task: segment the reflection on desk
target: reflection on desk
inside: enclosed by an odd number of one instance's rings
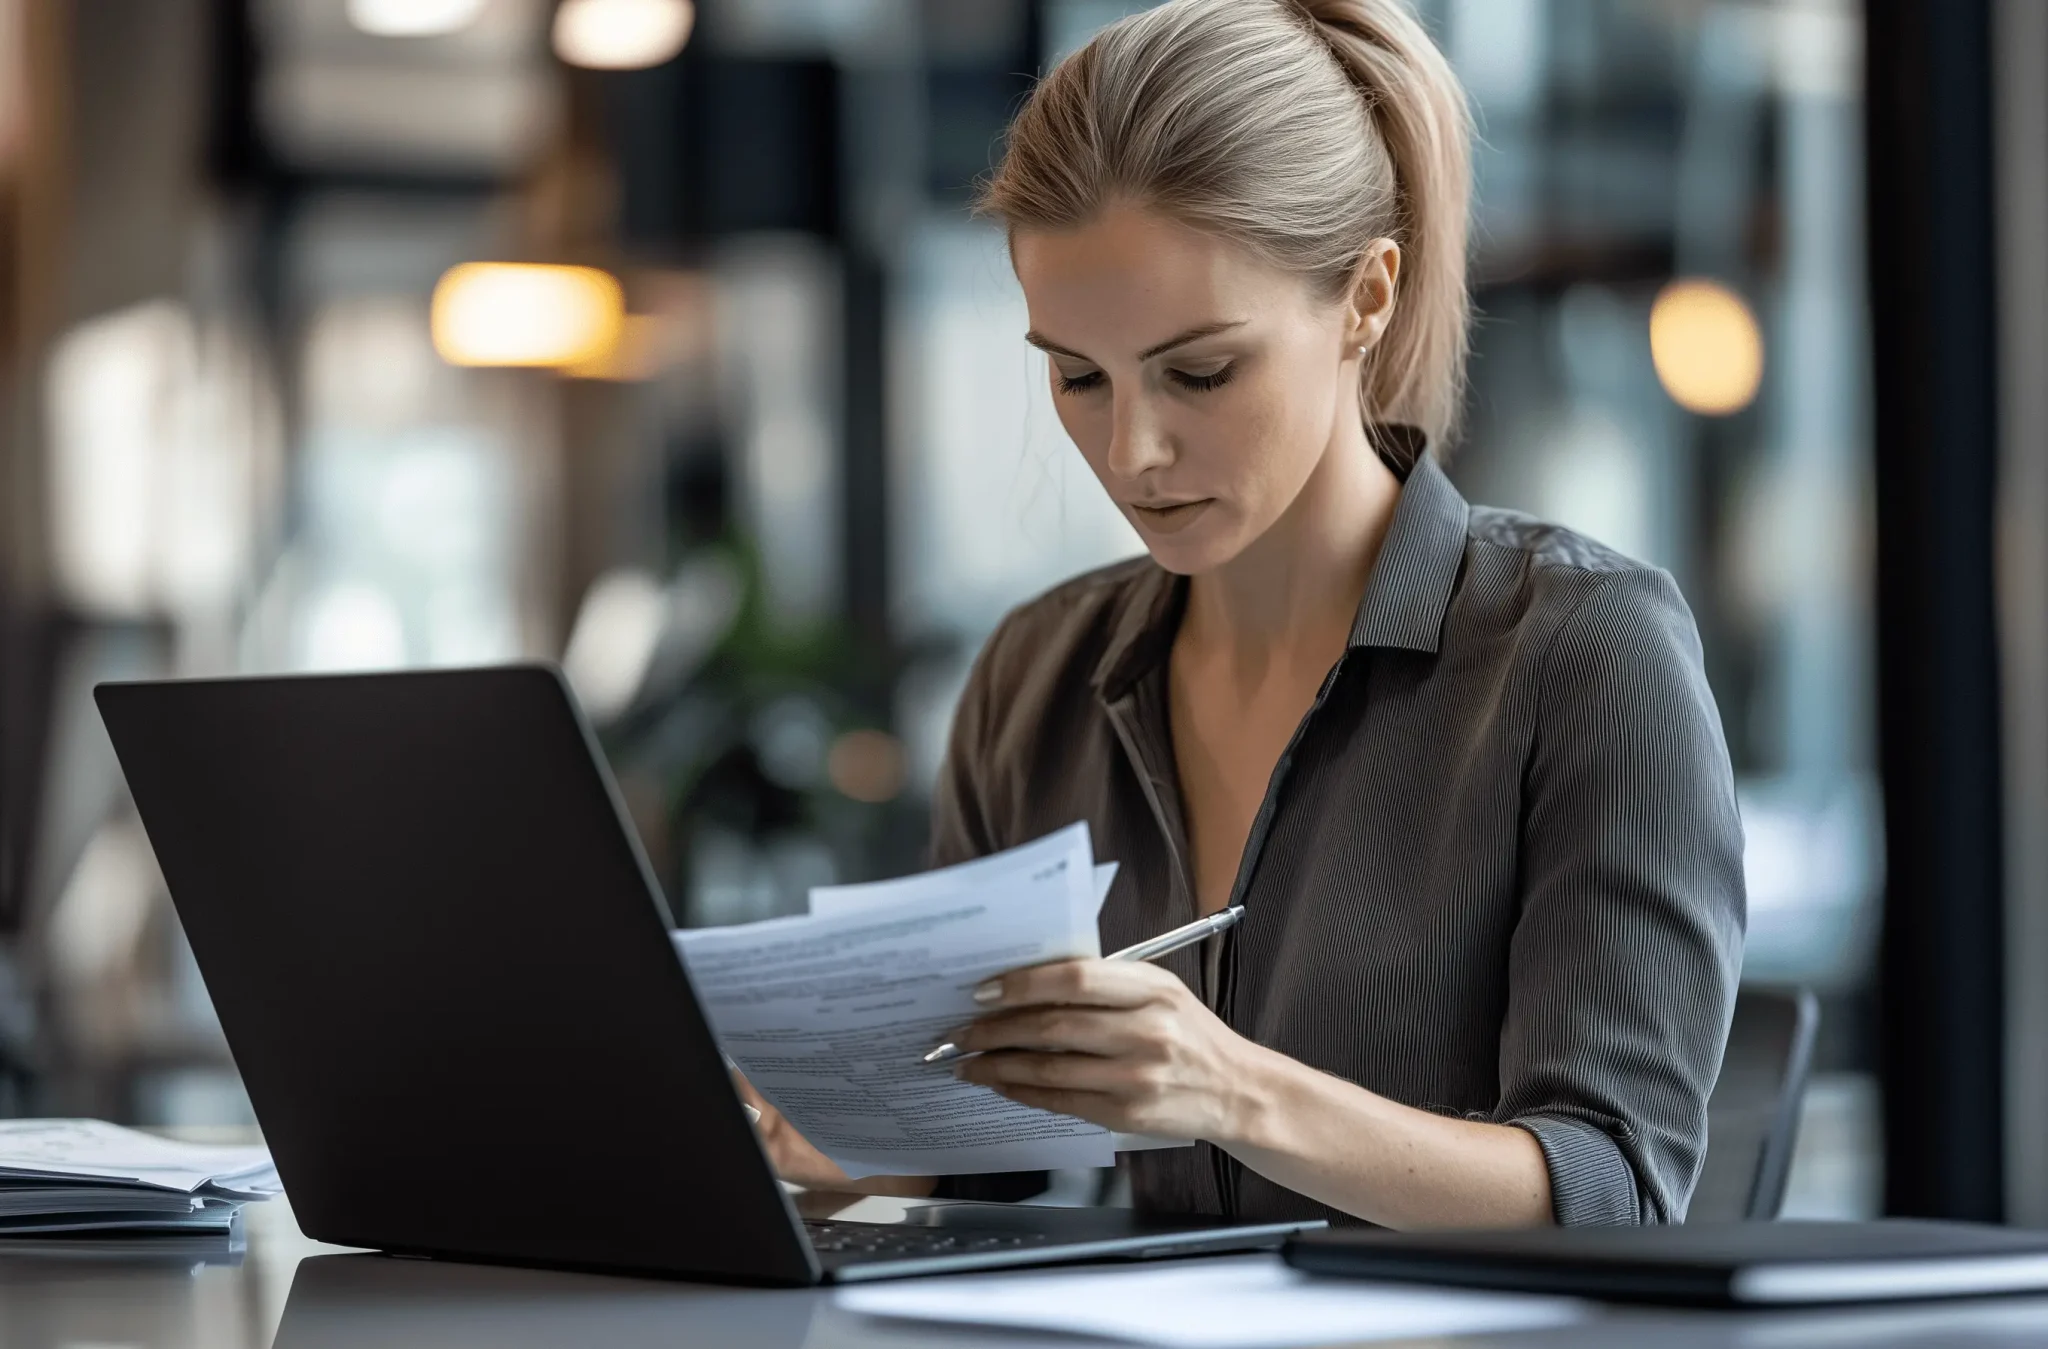
[[[811,1290],[752,1290],[349,1254],[317,1256],[300,1262],[274,1341],[274,1349],[408,1349],[419,1347],[498,1349],[530,1345],[593,1345],[671,1349],[679,1343],[732,1346],[736,1349],[801,1349],[808,1336],[817,1299]]]
[[[1012,1349],[1039,1344],[1077,1349],[1097,1341],[918,1327],[857,1317],[832,1306],[830,1290],[760,1290],[396,1259],[340,1252],[299,1235],[284,1202],[249,1211],[247,1254],[221,1263],[180,1257],[161,1263],[95,1254],[86,1244],[70,1254],[11,1254],[0,1242],[0,1342],[8,1349],[71,1349],[88,1344],[177,1349],[483,1349],[558,1349],[565,1345],[627,1349],[700,1345],[752,1349],[874,1349],[944,1345]],[[1977,1349],[2040,1344],[2048,1321],[2048,1298],[1940,1304],[1867,1310],[1748,1315],[1615,1309],[1590,1322],[1546,1332],[1429,1342],[1438,1349],[1453,1343],[1501,1349],[1618,1349],[1653,1343],[1660,1349],[1827,1349],[1969,1343]]]

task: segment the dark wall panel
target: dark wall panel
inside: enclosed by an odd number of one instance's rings
[[[1888,873],[1881,965],[1881,1065],[1886,1143],[1886,1209],[1896,1215],[1996,1221],[2003,1214],[2003,936],[1998,654],[1994,622],[1993,519],[1997,443],[1989,6],[1986,0],[1869,0],[1867,87],[1878,557],[1879,707]]]

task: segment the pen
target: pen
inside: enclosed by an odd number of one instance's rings
[[[1103,958],[1110,961],[1150,961],[1200,942],[1235,925],[1243,917],[1244,907],[1237,905],[1117,951]],[[922,1056],[923,1063],[939,1063],[965,1056],[958,1045],[950,1041],[941,1044]]]

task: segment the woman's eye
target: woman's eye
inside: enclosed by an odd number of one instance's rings
[[[1055,368],[1054,372],[1057,389],[1061,394],[1077,394],[1091,390],[1099,386],[1103,381],[1103,374],[1099,369],[1071,376]]]
[[[1167,370],[1168,377],[1176,384],[1185,389],[1196,392],[1205,392],[1217,389],[1228,383],[1234,375],[1235,362],[1228,362],[1210,371],[1198,374],[1171,368]]]

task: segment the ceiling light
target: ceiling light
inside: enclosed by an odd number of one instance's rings
[[[562,61],[575,66],[612,70],[637,69],[663,64],[679,54],[687,41],[695,18],[691,0],[564,0],[555,14],[552,31],[553,47]]]
[[[466,28],[479,17],[489,0],[348,0],[346,11],[349,22],[360,31],[376,36],[395,37],[420,37],[450,34]]]
[[[1670,282],[1656,297],[1650,317],[1650,347],[1654,366],[1665,391],[1686,410],[1703,415],[1726,416],[1746,408],[1758,395],[1765,359],[1762,332],[1749,306],[1729,288],[1713,280],[1687,279]]]
[[[431,329],[435,348],[442,358],[455,365],[501,367],[573,367],[602,359],[617,345],[623,321],[623,292],[616,278],[596,268],[540,264],[468,263],[450,269],[437,284],[432,300]]]

